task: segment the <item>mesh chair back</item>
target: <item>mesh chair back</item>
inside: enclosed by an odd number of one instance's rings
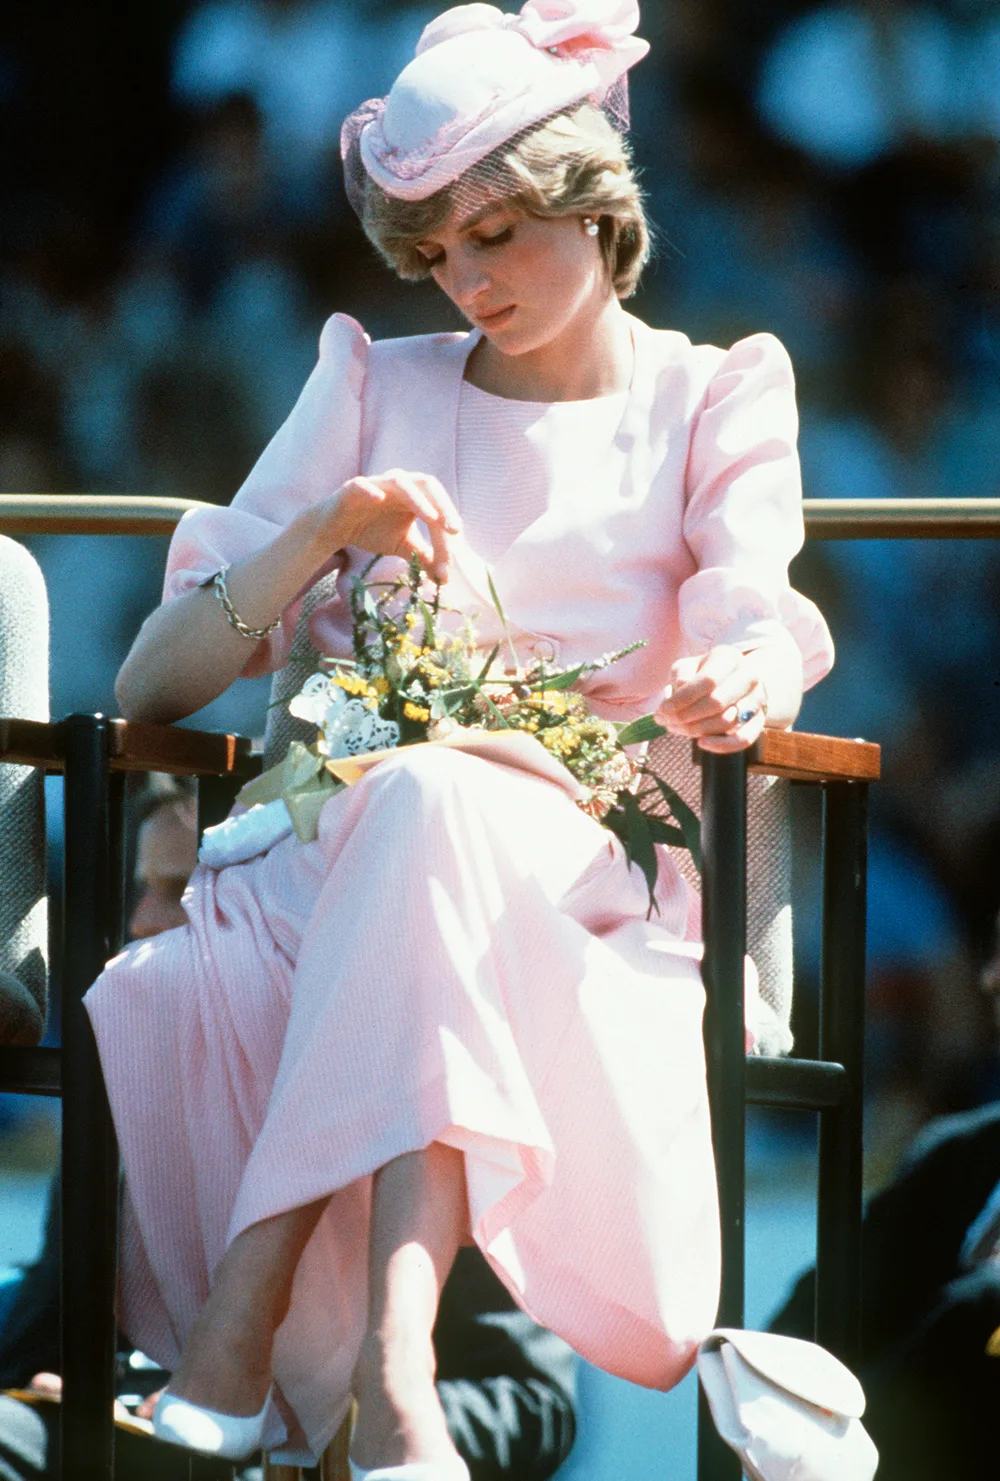
[[[757,968],[762,999],[773,1012],[774,1023],[758,1027],[757,1052],[766,1054],[787,1053],[791,1046],[792,958],[791,845],[787,780],[750,774],[748,784],[748,950]],[[304,600],[287,665],[275,674],[265,734],[263,763],[266,768],[281,761],[292,739],[312,740],[315,728],[288,715],[286,704],[317,666],[319,656],[311,640],[308,623],[312,612],[335,593],[337,574],[331,573],[312,588]],[[649,747],[653,767],[696,811],[700,811],[701,769],[692,761],[691,742],[683,738],[666,736]],[[673,849],[673,855],[683,875],[697,889],[699,885],[698,873],[687,849]]]
[[[47,917],[43,773],[36,768],[0,763],[0,1042],[37,1042],[43,1032],[47,998]],[[49,720],[49,645],[47,596],[41,570],[27,551],[13,540],[0,535],[0,717],[44,721]]]
[[[319,654],[312,641],[308,623],[314,611],[336,595],[338,572],[331,572],[316,583],[304,597],[288,659],[284,667],[275,673],[272,683],[264,737],[263,764],[265,769],[276,764],[284,757],[291,741],[297,739],[307,743],[315,737],[315,727],[290,715],[287,710],[287,703],[301,688],[304,682],[318,667]]]
[[[792,966],[791,839],[788,780],[751,773],[748,777],[747,806],[747,950],[757,968],[761,997],[774,1016],[774,1024],[759,1026],[756,1052],[766,1054],[786,1053],[791,1049]],[[650,744],[649,760],[653,770],[669,783],[694,810],[700,812],[701,776],[699,767],[692,758],[692,741],[682,737],[666,736]],[[682,874],[696,889],[700,885],[697,870],[687,849],[678,848],[670,850]]]

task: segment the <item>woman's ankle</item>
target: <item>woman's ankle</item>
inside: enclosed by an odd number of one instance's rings
[[[236,1416],[252,1415],[260,1411],[271,1385],[271,1351],[274,1335],[257,1328],[245,1328],[236,1322],[226,1321],[215,1323],[205,1320],[206,1312],[195,1325],[170,1382],[171,1392],[201,1406]]]
[[[369,1332],[364,1339],[352,1374],[352,1390],[356,1397],[370,1389],[380,1392],[399,1393],[401,1398],[409,1391],[424,1393],[434,1389],[436,1362],[433,1344],[429,1334],[403,1330],[395,1333]]]
[[[353,1372],[352,1391],[359,1405],[352,1452],[356,1463],[363,1466],[400,1464],[413,1461],[446,1459],[454,1453],[434,1382],[435,1367],[433,1346],[428,1335],[401,1333],[389,1341],[385,1333],[368,1333]]]

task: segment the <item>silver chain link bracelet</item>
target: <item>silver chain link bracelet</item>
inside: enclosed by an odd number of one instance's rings
[[[272,633],[281,625],[281,614],[267,626],[260,628],[253,628],[240,618],[229,596],[225,580],[228,565],[217,571],[212,579],[212,587],[230,625],[243,637],[255,641],[261,641]]]

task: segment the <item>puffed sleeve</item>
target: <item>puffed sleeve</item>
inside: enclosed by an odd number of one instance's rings
[[[679,589],[679,616],[686,653],[699,654],[718,644],[732,644],[748,651],[769,644],[786,650],[790,672],[801,666],[804,689],[818,682],[832,667],[834,651],[828,627],[817,607],[789,585],[788,564],[804,542],[801,479],[797,449],[798,419],[791,362],[782,344],[770,334],[757,334],[738,342],[726,353],[711,380],[693,430],[690,449],[684,534],[699,569]]]
[[[360,471],[361,399],[368,362],[369,341],[360,324],[339,313],[326,322],[320,337],[318,361],[287,420],[273,437],[229,506],[189,511],[178,524],[169,548],[163,593],[165,603],[206,582],[221,567],[250,556],[270,544],[301,510],[332,492]],[[284,610],[281,626],[254,650],[243,673],[249,677],[281,667],[290,648],[302,594]],[[336,556],[325,569],[335,568]]]

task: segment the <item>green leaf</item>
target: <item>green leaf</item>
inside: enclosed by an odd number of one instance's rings
[[[625,831],[624,844],[630,867],[634,862],[640,868],[646,880],[650,904],[649,914],[658,909],[655,898],[655,889],[658,871],[658,862],[648,818],[642,811],[632,794],[623,791],[620,796],[624,813]]]
[[[502,605],[494,584],[491,572],[487,568],[487,575],[488,587],[491,599],[498,615],[505,633],[507,633],[507,622]]]
[[[499,651],[500,644],[498,643],[493,648],[486,661],[475,680],[474,683],[478,685],[484,682],[494,661]]]
[[[614,806],[606,812],[601,820],[602,825],[615,834],[626,848],[627,852],[625,816],[623,808],[619,806]]]
[[[533,678],[529,681],[533,689],[540,691],[560,691],[569,689],[580,677],[585,671],[587,666],[582,664],[574,668],[539,680]]]
[[[490,596],[500,621],[511,657],[513,668],[518,671],[519,665],[516,651],[511,638],[506,617],[490,571],[488,566],[486,572]]]
[[[684,844],[690,851],[696,867],[701,874],[702,868],[702,859],[700,829],[700,821],[695,813],[674,788],[657,775],[650,774],[660,793],[680,827],[683,837]]]
[[[471,682],[463,685],[439,688],[437,693],[445,704],[453,708],[455,704],[460,704],[477,692]]]
[[[651,714],[639,718],[622,726],[618,733],[618,741],[620,745],[625,746],[651,741],[657,739],[667,733],[665,728],[657,723]]]
[[[501,728],[506,729],[512,728],[509,723],[502,714],[478,681],[473,681],[472,686],[474,690],[482,699],[486,704]]]
[[[362,599],[364,612],[373,622],[377,622],[379,617],[378,609],[375,601],[371,594],[370,590],[366,587],[364,590]]]
[[[668,823],[662,818],[654,815],[644,814],[654,842],[679,847],[686,847],[686,842],[683,832],[678,826]]]
[[[426,601],[420,599],[419,604],[424,623],[423,647],[434,648],[436,644],[434,621],[432,612]]]

